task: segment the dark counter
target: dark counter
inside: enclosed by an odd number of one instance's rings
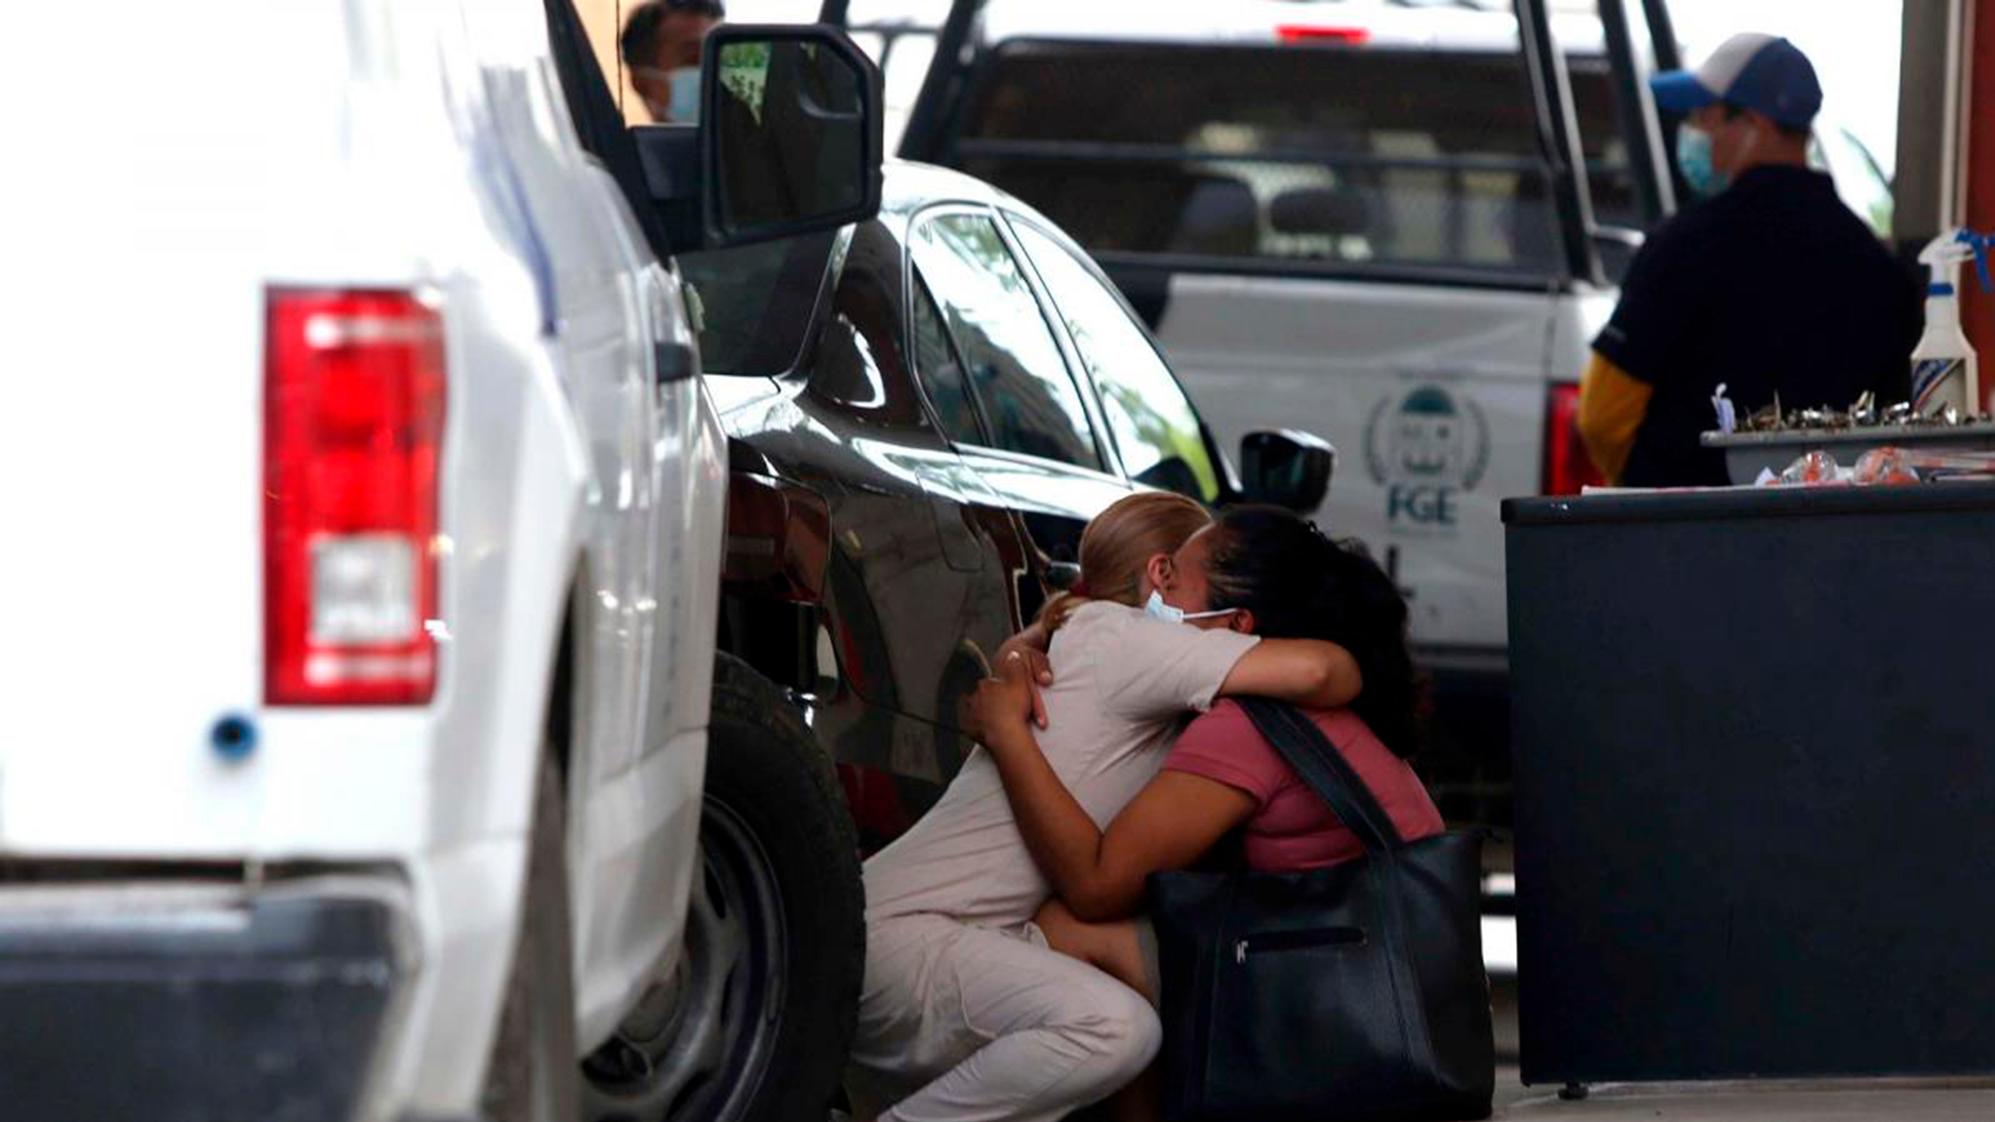
[[[1995,1072],[1995,656],[1995,484],[1631,495],[1506,502],[1513,703],[1523,1075],[1527,1082]]]

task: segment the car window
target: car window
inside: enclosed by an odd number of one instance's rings
[[[1354,267],[1381,265],[1468,269],[1538,278],[1562,273],[1563,259],[1526,70],[1519,54],[1339,46],[1194,45],[1017,40],[997,49],[955,144],[958,164],[1029,201],[1094,253],[1140,254]]]
[[[993,218],[986,214],[950,213],[922,221],[913,240],[913,259],[928,282],[959,352],[997,448],[1096,469],[1102,466],[1083,401],[1022,270],[1006,246]]]
[[[1036,268],[1097,389],[1108,426],[1127,473],[1141,483],[1178,492],[1207,503],[1219,499],[1219,483],[1194,408],[1145,333],[1120,302],[1077,257],[1051,237],[1026,222],[1012,224],[1026,255]]]
[[[962,365],[949,338],[940,313],[918,273],[913,286],[915,361],[917,374],[947,436],[958,443],[984,444],[988,441],[981,429],[967,384]]]

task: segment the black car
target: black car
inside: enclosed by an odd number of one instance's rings
[[[828,858],[853,838],[822,759],[831,759],[863,851],[891,841],[933,803],[972,747],[959,712],[999,645],[1032,618],[1052,591],[1075,580],[1078,539],[1088,519],[1118,498],[1145,487],[1175,490],[1213,506],[1247,498],[1314,510],[1328,485],[1334,453],[1306,433],[1256,433],[1243,441],[1244,486],[1217,447],[1147,331],[1088,256],[1046,219],[1002,192],[961,174],[914,164],[887,164],[878,217],[831,233],[679,257],[701,323],[700,352],[729,437],[731,478],[721,620],[722,673],[775,684],[790,702],[753,713],[766,736],[813,767],[767,765],[767,783],[719,803],[774,811],[726,872],[752,962],[788,961],[790,985],[810,987],[815,1011],[784,1043],[830,1065],[849,1030],[864,954],[852,928],[864,899],[851,863]],[[802,773],[823,775],[821,792],[794,785]]]
[[[1329,480],[1330,448],[1303,433],[1257,433],[1244,441],[1245,486],[1215,445],[1146,329],[1083,250],[1028,206],[973,178],[920,164],[889,163],[879,217],[835,233],[683,259],[703,311],[702,354],[730,437],[732,474],[722,646],[792,692],[817,740],[839,764],[863,842],[870,849],[898,834],[935,799],[970,748],[957,712],[999,644],[1031,619],[1051,591],[1072,581],[1080,531],[1108,503],[1139,488],[1169,488],[1211,505],[1253,498],[1313,510]]]

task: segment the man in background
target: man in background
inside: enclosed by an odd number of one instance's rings
[[[620,37],[619,48],[626,71],[654,121],[662,123],[697,123],[699,118],[700,74],[705,36],[726,18],[723,0],[648,0],[631,11]]]
[[[1593,345],[1594,357],[1582,383],[1578,428],[1594,462],[1611,482],[1628,486],[1724,485],[1729,481],[1721,452],[1700,447],[1699,434],[1717,427],[1711,397],[1721,383],[1742,417],[1779,399],[1784,408],[1847,407],[1868,390],[1884,405],[1906,400],[1910,354],[1922,326],[1917,286],[1865,224],[1841,203],[1828,176],[1808,167],[1808,150],[1822,93],[1810,61],[1785,38],[1743,33],[1724,42],[1698,70],[1658,74],[1651,81],[1658,109],[1684,117],[1677,143],[1677,163],[1696,200],[1652,233],[1629,269],[1619,304]]]

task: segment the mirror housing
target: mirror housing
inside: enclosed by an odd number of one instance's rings
[[[723,25],[708,33],[702,58],[700,125],[644,125],[631,129],[653,202],[676,251],[724,248],[836,229],[874,217],[880,206],[883,182],[883,96],[879,69],[840,29],[817,25]]]
[[[883,147],[882,80],[878,68],[841,30],[820,26],[720,26],[709,34],[704,48],[701,115],[703,212],[707,246],[738,245],[833,229],[873,217],[881,206]]]
[[[1081,581],[1083,574],[1081,567],[1075,562],[1053,561],[1046,564],[1044,574],[1044,582],[1057,592],[1069,592]]]
[[[1315,511],[1325,499],[1335,467],[1336,451],[1330,443],[1308,432],[1285,430],[1252,432],[1241,439],[1242,496],[1250,501],[1269,503],[1306,515]]]

